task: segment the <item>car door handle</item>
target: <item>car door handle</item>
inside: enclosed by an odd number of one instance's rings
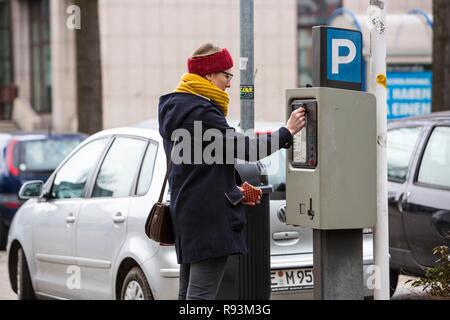
[[[296,231],[289,231],[287,232],[279,232],[273,233],[272,238],[273,236],[273,240],[277,241],[278,240],[290,240],[297,239],[300,237],[300,233]]]
[[[121,212],[117,212],[113,218],[113,222],[116,224],[119,224],[125,222],[126,218],[123,216]]]
[[[411,193],[409,192],[405,193],[403,193],[399,196],[398,203],[398,211],[401,213],[403,213],[404,210],[404,206],[408,203],[408,199],[409,199]]]
[[[66,218],[66,223],[71,224],[75,223],[76,219],[76,217],[72,214],[74,213],[70,213]]]

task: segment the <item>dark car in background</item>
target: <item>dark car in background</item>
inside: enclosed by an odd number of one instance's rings
[[[391,287],[395,290],[400,272],[414,276],[423,276],[426,268],[434,265],[437,258],[432,252],[433,247],[445,245],[450,247],[450,111],[445,111],[391,122],[388,126],[387,148],[388,164],[388,184],[389,220]]]
[[[5,248],[9,226],[18,208],[21,206],[22,202],[18,197],[18,192],[23,183],[32,180],[39,180],[46,181],[49,176],[60,163],[80,142],[84,140],[87,136],[83,134],[73,134],[69,133],[65,134],[49,133],[23,132],[17,132],[13,133],[4,133],[0,134],[0,250]]]

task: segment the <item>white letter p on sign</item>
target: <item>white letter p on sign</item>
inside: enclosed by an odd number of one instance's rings
[[[351,41],[347,39],[332,39],[332,74],[338,74],[339,72],[339,65],[342,64],[347,64],[353,61],[356,56],[356,48],[355,44]],[[341,47],[346,47],[350,50],[349,51],[348,55],[344,56],[339,56],[339,48]]]

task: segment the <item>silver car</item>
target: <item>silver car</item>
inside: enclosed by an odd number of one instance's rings
[[[100,132],[90,137],[71,153],[55,171],[43,187],[42,182],[28,183],[22,187],[21,196],[31,198],[18,210],[11,227],[7,244],[10,282],[20,298],[93,299],[176,299],[178,283],[178,267],[173,247],[163,247],[147,238],[144,232],[144,224],[152,204],[157,201],[166,168],[164,151],[159,133],[153,130],[134,128],[123,128]]]
[[[166,169],[165,156],[161,137],[156,130],[141,128],[120,128],[100,132],[88,138],[66,158],[45,183],[38,181],[25,183],[20,192],[20,196],[29,199],[18,211],[11,225],[7,246],[10,283],[20,299],[40,298],[67,299],[177,299],[179,271],[174,247],[162,246],[148,239],[144,232],[144,224],[152,204],[157,200]],[[275,188],[271,202],[271,238],[272,298],[311,298],[313,282],[312,269],[312,230],[289,226],[282,222],[285,202],[282,190],[283,177],[275,174],[269,177]],[[364,264],[372,264],[372,250],[371,235],[364,237]],[[283,152],[272,156],[284,157]]]

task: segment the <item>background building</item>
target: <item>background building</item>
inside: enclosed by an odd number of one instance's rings
[[[197,47],[206,42],[212,42],[220,46],[229,48],[235,60],[234,76],[230,92],[231,104],[229,119],[239,119],[239,0],[99,0],[99,10],[103,87],[103,128],[128,125],[156,117],[159,96],[173,90],[186,69],[186,59]],[[77,127],[76,94],[75,30],[70,30],[66,25],[72,11],[67,11],[73,0],[0,0],[0,119],[13,119],[11,123],[24,129],[51,128],[66,131],[75,131]],[[310,83],[311,67],[311,25],[325,24],[329,16],[335,9],[344,6],[357,13],[364,13],[370,1],[352,0],[254,0],[255,42],[255,119],[261,121],[283,121],[284,89]],[[389,12],[406,12],[411,9],[419,8],[431,14],[431,1],[427,0],[389,1]],[[83,28],[83,12],[81,12],[81,28]]]

